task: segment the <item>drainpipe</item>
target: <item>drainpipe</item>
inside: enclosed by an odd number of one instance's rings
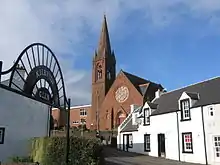
[[[177,119],[177,127],[178,141],[178,152],[179,162],[180,160],[180,144],[179,131],[179,124],[178,111],[176,111]]]
[[[0,84],[1,82],[1,78],[2,70],[2,66],[3,62],[1,60],[0,62]]]
[[[201,110],[202,120],[203,131],[203,135],[204,139],[203,137],[204,141],[204,145],[205,155],[206,165],[208,165],[207,153],[206,142],[206,136],[204,123],[204,119],[203,106],[201,106]]]

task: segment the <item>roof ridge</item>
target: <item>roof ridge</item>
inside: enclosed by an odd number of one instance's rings
[[[121,70],[122,72],[126,74],[126,73],[137,78],[142,79],[146,81],[152,82],[148,80],[133,74],[125,71],[123,70]]]
[[[185,86],[172,90],[168,92],[162,93],[161,97],[163,95],[164,95],[177,91],[185,88],[200,84],[210,81],[212,81],[212,80],[220,78],[220,76],[215,76],[217,77],[213,77],[199,82],[190,84],[190,85]]]
[[[141,84],[138,86],[144,86],[149,84],[149,81],[148,83]]]

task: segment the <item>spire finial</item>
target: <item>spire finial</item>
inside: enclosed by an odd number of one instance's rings
[[[109,36],[107,24],[106,14],[104,12],[104,19],[102,24],[102,28],[99,42],[98,52],[96,52],[100,55],[104,53],[105,50],[107,52],[105,53],[110,53],[111,51],[110,41]]]

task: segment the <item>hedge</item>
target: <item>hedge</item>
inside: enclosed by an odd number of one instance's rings
[[[43,138],[35,138],[31,139],[31,152],[30,156],[33,160],[34,162],[38,162],[43,165],[65,165],[66,147],[66,138],[64,137],[45,137]],[[70,137],[70,143],[69,164],[72,165],[103,165],[104,163],[101,141],[97,139],[88,139],[80,137]]]

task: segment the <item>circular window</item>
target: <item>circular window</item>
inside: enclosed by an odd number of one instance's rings
[[[124,102],[128,99],[129,95],[129,91],[127,87],[126,86],[122,86],[118,88],[115,93],[115,99],[120,103]]]

